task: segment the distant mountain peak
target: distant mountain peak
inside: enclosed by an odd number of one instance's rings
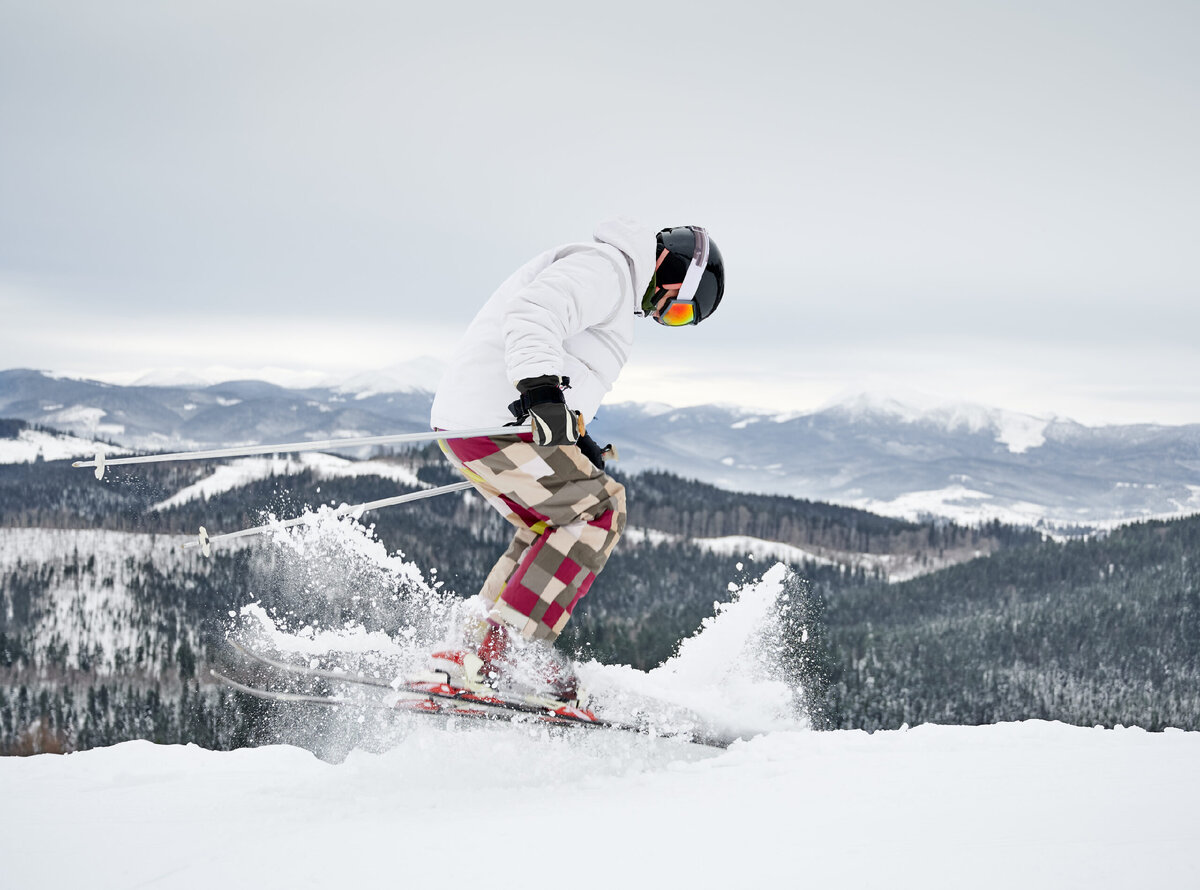
[[[361,372],[347,377],[330,377],[323,386],[341,394],[354,395],[360,399],[379,394],[386,393],[423,391],[431,393],[435,391],[446,369],[445,363],[432,357],[424,356],[394,364],[379,370]]]
[[[1012,453],[1020,454],[1045,444],[1045,431],[1057,418],[1043,417],[970,403],[940,401],[921,396],[905,397],[904,401],[890,395],[871,393],[857,393],[829,404],[818,413],[827,413],[856,421],[877,417],[904,423],[925,423],[934,425],[949,432],[990,433]]]
[[[182,368],[162,368],[147,371],[133,381],[130,385],[191,388],[204,388],[215,382],[191,370]]]

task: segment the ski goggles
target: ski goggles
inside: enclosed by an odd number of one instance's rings
[[[694,237],[694,252],[683,279],[679,285],[662,286],[667,296],[658,303],[652,314],[655,321],[666,326],[682,326],[699,323],[699,313],[696,296],[708,264],[710,239],[705,229],[698,227],[690,227]],[[656,270],[671,252],[665,246],[656,263]]]

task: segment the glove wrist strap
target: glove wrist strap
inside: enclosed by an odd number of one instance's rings
[[[535,378],[529,378],[518,382],[517,386],[521,393],[520,398],[509,404],[508,409],[513,415],[517,424],[523,423],[528,417],[531,408],[537,405],[549,403],[565,403],[564,390],[570,387],[570,377],[558,377],[551,374]]]

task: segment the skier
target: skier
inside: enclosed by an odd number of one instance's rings
[[[542,253],[521,267],[497,289],[469,326],[435,395],[430,419],[434,430],[469,429],[513,423],[513,435],[441,440],[444,455],[515,528],[514,540],[488,575],[474,603],[478,613],[460,646],[433,653],[431,666],[450,686],[521,694],[554,705],[580,706],[574,671],[552,655],[552,645],[610,555],[626,523],[625,488],[604,472],[604,452],[584,431],[627,360],[632,344],[634,317],[643,315],[671,328],[699,323],[715,311],[724,293],[724,268],[720,251],[702,227],[682,226],[655,231],[629,219],[620,217],[598,224],[591,242],[566,244]]]

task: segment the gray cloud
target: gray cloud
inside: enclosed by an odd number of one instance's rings
[[[934,358],[968,376],[1002,375],[1019,350],[1038,349],[1041,382],[993,392],[1017,407],[1057,390],[1069,414],[1083,384],[1121,394],[1138,366],[1137,395],[1109,400],[1114,416],[1156,397],[1180,418],[1173,375],[1200,376],[1200,358],[1187,350],[1200,321],[1197,263],[1200,135],[1195,4],[1008,3],[693,4],[685,9],[650,5],[307,3],[10,3],[0,5],[0,300],[24,304],[27,325],[56,325],[64,342],[91,343],[91,366],[158,362],[155,349],[137,355],[138,331],[170,345],[196,316],[263,334],[282,317],[346,330],[336,343],[296,334],[297,363],[386,363],[389,347],[352,348],[355,325],[393,332],[396,353],[418,353],[431,336],[451,338],[510,269],[551,243],[587,236],[595,218],[623,211],[663,224],[702,221],[714,232],[728,260],[731,290],[718,322],[670,342],[648,331],[638,356],[712,376],[824,379],[835,355],[849,383],[880,354],[900,363],[895,374],[936,391],[948,384],[907,371]],[[69,365],[80,356],[42,337],[35,353],[13,329],[0,336],[0,364]],[[1156,378],[1153,356],[1170,353]]]

